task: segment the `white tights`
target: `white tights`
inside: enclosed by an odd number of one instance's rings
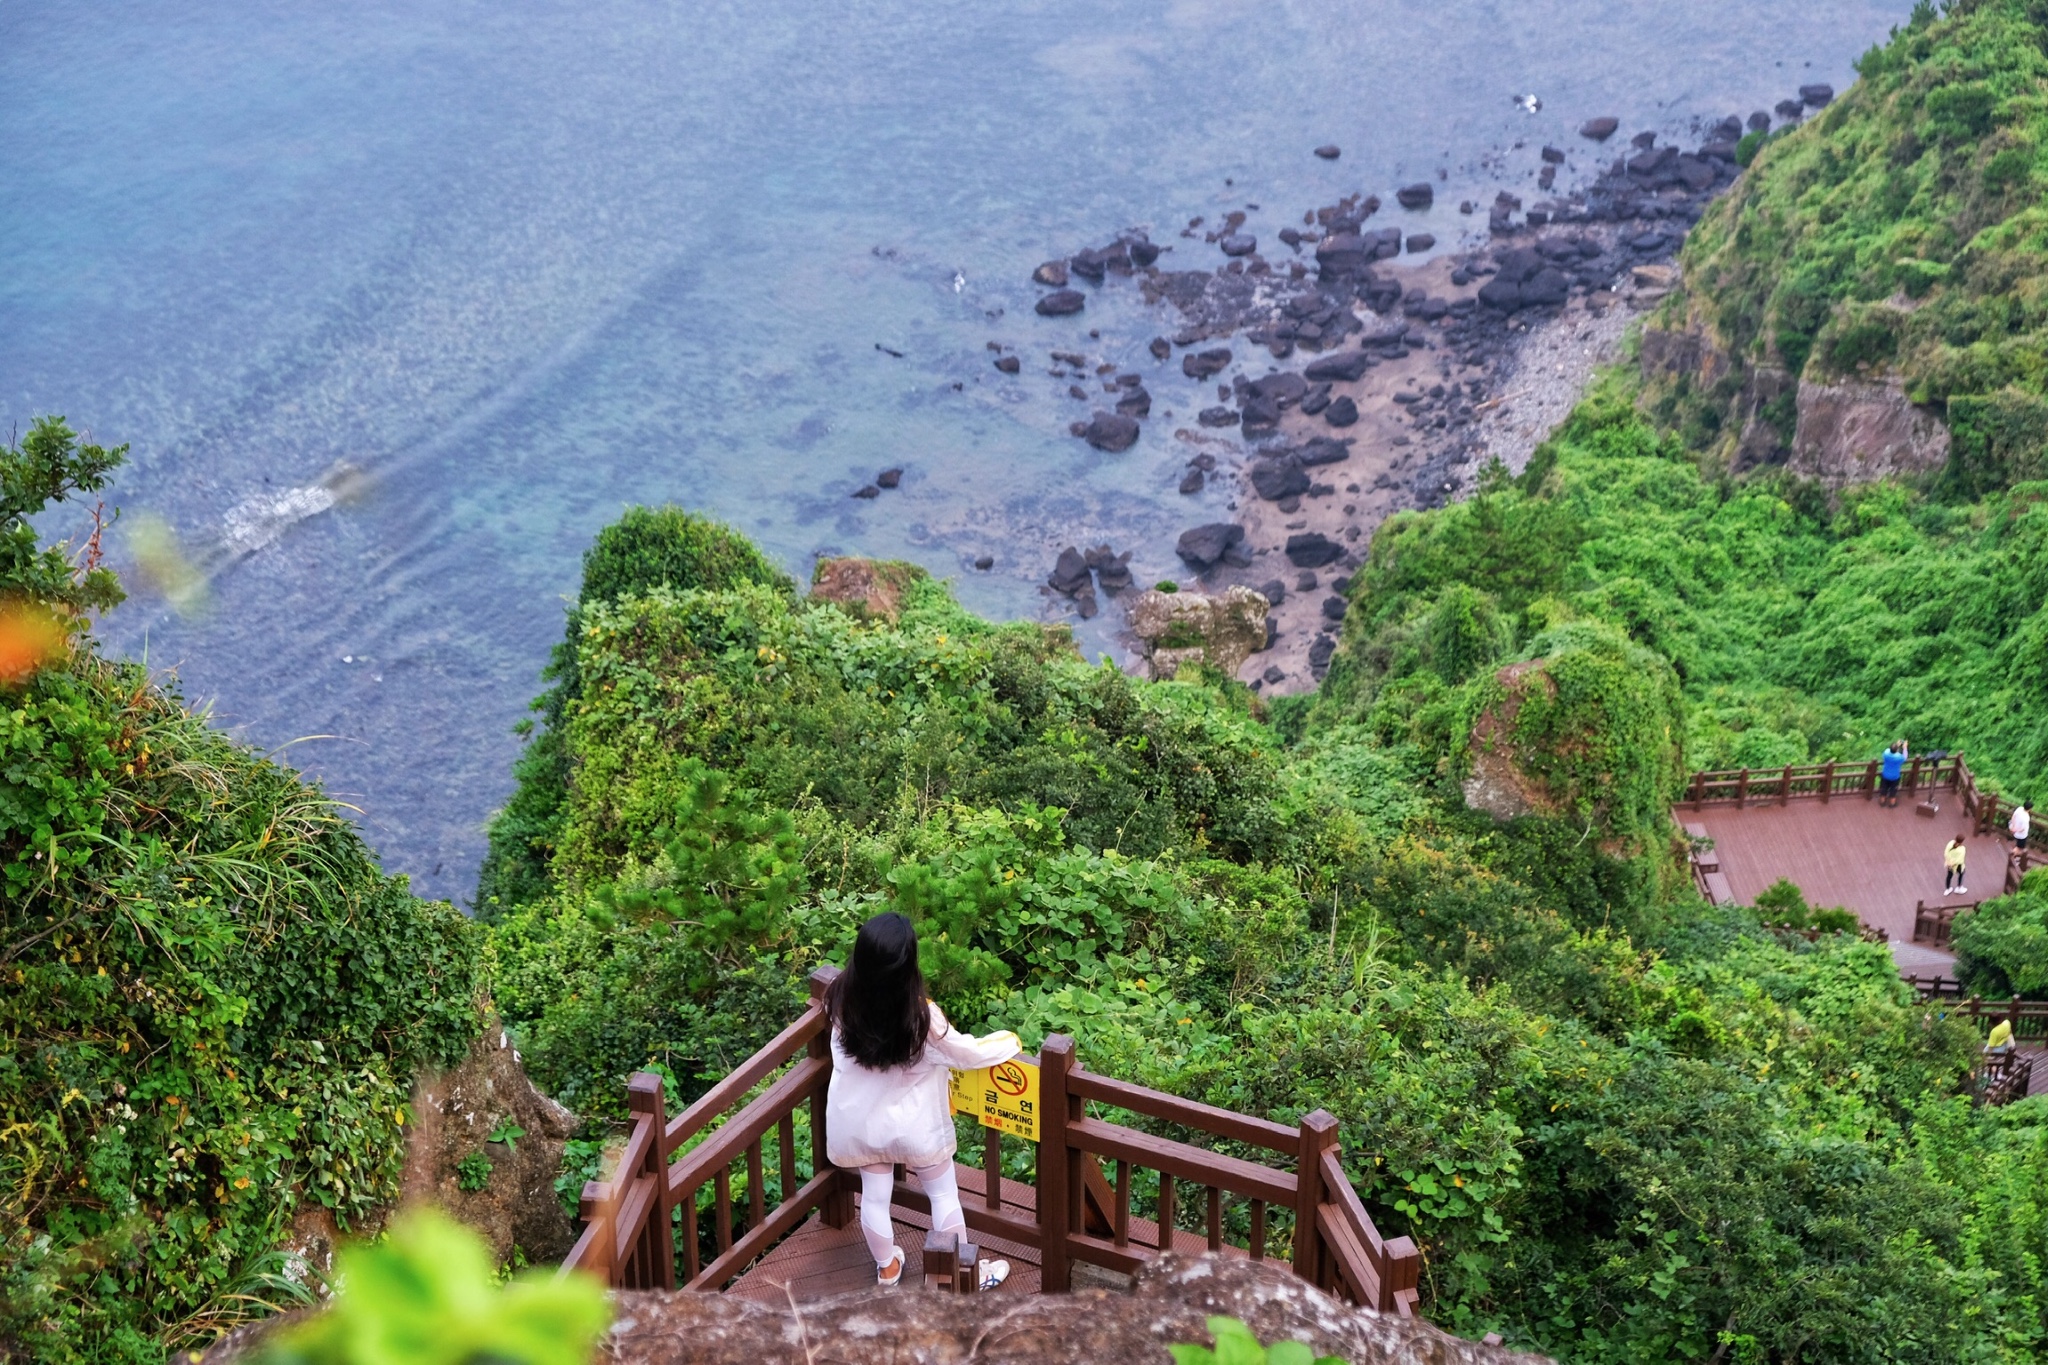
[[[879,1269],[887,1266],[897,1253],[890,1211],[894,1182],[894,1166],[887,1163],[861,1167],[862,1195],[860,1218],[862,1232]],[[923,1168],[910,1168],[931,1203],[933,1230],[953,1233],[964,1238],[967,1230],[951,1159]]]

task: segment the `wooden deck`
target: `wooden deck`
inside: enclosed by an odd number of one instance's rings
[[[802,1303],[875,1288],[875,1266],[856,1220],[840,1230],[828,1228],[814,1215],[735,1281],[726,1292],[741,1297],[786,1304],[790,1295]],[[975,1234],[983,1258],[1009,1260],[1012,1275],[996,1293],[1036,1293],[1041,1289],[1039,1255],[1035,1247],[984,1234]],[[899,1207],[893,1210],[897,1244],[907,1256],[902,1288],[914,1291],[924,1285],[922,1251],[930,1224],[928,1215]],[[1036,1220],[1036,1187],[1005,1179],[1001,1183],[1002,1212],[1028,1220]],[[955,1171],[963,1204],[968,1211],[986,1207],[984,1171],[956,1163]],[[1129,1219],[1129,1240],[1145,1248],[1157,1246],[1157,1223],[1134,1216]],[[1203,1236],[1177,1228],[1173,1240],[1174,1250],[1195,1255],[1208,1249]],[[1224,1254],[1244,1255],[1243,1249],[1225,1245]]]
[[[1890,809],[1856,795],[1837,795],[1832,801],[1796,800],[1781,806],[1768,797],[1744,807],[1712,806],[1696,811],[1681,806],[1674,814],[1681,822],[1705,826],[1735,898],[1746,905],[1781,877],[1790,879],[1815,907],[1841,906],[1853,910],[1866,925],[1886,930],[1894,944],[1911,948],[1916,902],[1939,904],[1943,898],[1943,849],[1951,836],[1965,835],[1972,901],[1986,899],[2001,893],[2007,850],[2000,839],[1971,835],[1970,821],[1953,791],[1935,793],[1941,812],[1932,818],[1917,814],[1909,797]],[[1933,955],[1922,971],[1951,956],[1922,948]]]
[[[1781,806],[1767,796],[1745,807],[1709,806],[1695,812],[1681,805],[1673,814],[1681,823],[1705,826],[1735,899],[1747,905],[1782,876],[1794,882],[1812,906],[1849,908],[1868,926],[1885,929],[1902,972],[1923,975],[1954,975],[1953,953],[1912,941],[1916,904],[1986,900],[2002,894],[2008,848],[2004,840],[1971,834],[1971,823],[1954,791],[1932,793],[1941,811],[1933,818],[1917,814],[1910,795],[1890,809],[1857,795],[1839,794],[1829,801],[1795,800]],[[1943,849],[1957,833],[1966,836],[1968,878],[1974,883],[1969,896],[1943,896]],[[2037,1062],[2030,1093],[2048,1093],[2048,1056]]]

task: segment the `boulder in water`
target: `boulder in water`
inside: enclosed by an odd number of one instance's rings
[[[1035,305],[1035,312],[1045,316],[1061,316],[1079,313],[1085,307],[1086,297],[1078,291],[1070,289],[1059,289],[1040,298]]]
[[[1609,116],[1601,116],[1586,121],[1579,130],[1581,136],[1594,141],[1603,142],[1609,138],[1618,130],[1619,122],[1617,118]]]
[[[1111,453],[1119,453],[1128,449],[1137,441],[1141,431],[1140,424],[1132,417],[1124,414],[1097,411],[1083,432],[1083,438],[1096,449]]]
[[[1248,563],[1250,558],[1242,549],[1246,529],[1238,523],[1211,523],[1182,532],[1176,543],[1176,555],[1198,572],[1204,572],[1218,563],[1233,560]]]

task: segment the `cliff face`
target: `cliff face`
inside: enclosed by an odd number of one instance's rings
[[[2048,343],[2048,321],[2026,301],[2048,286],[2048,241],[2039,230],[2048,167],[2034,151],[2048,135],[2048,16],[2019,0],[1977,0],[1936,11],[1928,5],[1857,64],[1861,79],[1843,97],[1806,122],[1744,139],[1745,174],[1690,233],[1682,255],[1685,284],[1643,339],[1642,360],[1655,413],[1731,472],[1776,463],[1831,486],[1943,472],[1974,494],[2027,477],[2035,465],[2002,430],[1979,438],[1957,424],[1959,465],[1952,465],[1949,429],[1962,405],[2022,407],[2048,399],[2038,358]]]
[[[1788,466],[1792,472],[1833,487],[1870,482],[1889,477],[1911,477],[1938,471],[1948,463],[1950,447],[1949,429],[1937,415],[1908,401],[1902,380],[1893,375],[1883,380],[1804,381],[1796,394],[1796,423]]]

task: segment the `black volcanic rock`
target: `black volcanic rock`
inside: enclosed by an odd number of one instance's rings
[[[1256,249],[1256,238],[1250,234],[1232,233],[1222,237],[1218,244],[1225,256],[1240,257],[1251,255]]]
[[[1061,552],[1047,581],[1055,591],[1068,596],[1074,596],[1085,588],[1093,588],[1088,565],[1078,548],[1070,545]]]
[[[1619,129],[1619,119],[1609,116],[1601,116],[1589,120],[1582,125],[1579,131],[1580,135],[1591,140],[1603,142],[1609,138]]]
[[[1316,256],[1319,269],[1325,276],[1332,277],[1356,273],[1365,269],[1377,255],[1376,244],[1369,244],[1355,232],[1342,232],[1324,237],[1317,245]]]
[[[1141,268],[1153,265],[1161,253],[1161,248],[1148,240],[1136,239],[1127,244],[1129,257],[1134,265]]]
[[[875,485],[869,484],[854,491],[851,496],[857,499],[873,499],[878,497],[880,490]]]
[[[1429,207],[1433,202],[1433,186],[1425,181],[1401,187],[1396,193],[1396,199],[1404,209],[1417,210]]]
[[[1321,607],[1321,613],[1324,618],[1333,621],[1342,621],[1348,609],[1348,602],[1343,596],[1333,596],[1325,597]]]
[[[1359,414],[1355,401],[1346,395],[1333,400],[1323,414],[1324,420],[1331,426],[1341,428],[1351,426],[1357,422]]]
[[[1170,357],[1171,351],[1171,344],[1165,337],[1155,337],[1150,342],[1148,348],[1153,356],[1159,360],[1164,360]]]
[[[1542,162],[1552,165],[1562,164],[1566,158],[1562,149],[1546,144],[1541,150],[1540,154]]]
[[[1150,416],[1151,396],[1147,390],[1141,386],[1129,390],[1119,398],[1115,406],[1116,413],[1135,418],[1142,418]]]
[[[903,469],[899,467],[884,470],[877,475],[875,481],[879,488],[886,490],[891,490],[899,487],[903,473]]]
[[[1285,546],[1285,553],[1290,562],[1300,568],[1319,568],[1334,562],[1342,557],[1343,551],[1340,545],[1318,531],[1290,535]]]
[[[1198,572],[1204,572],[1236,551],[1242,559],[1241,547],[1245,536],[1245,527],[1235,523],[1211,523],[1181,533],[1176,545],[1176,554]]]
[[[993,364],[1000,372],[1011,375],[1019,374],[1021,367],[1020,358],[1014,355],[997,357]]]
[[[1055,288],[1064,288],[1069,282],[1068,264],[1064,261],[1050,261],[1040,265],[1033,273],[1032,278],[1035,283]]]
[[[1337,160],[1341,154],[1341,150],[1336,144],[1325,144],[1314,149],[1314,155],[1325,160]]]
[[[1045,316],[1061,316],[1079,313],[1085,306],[1086,300],[1084,295],[1073,289],[1061,289],[1040,298],[1035,305],[1035,312]]]
[[[1308,380],[1320,382],[1353,382],[1359,379],[1370,365],[1370,357],[1362,351],[1348,351],[1323,357],[1311,363],[1304,372]]]
[[[1254,463],[1249,473],[1250,482],[1260,497],[1269,501],[1305,494],[1311,487],[1310,477],[1297,460],[1289,456],[1276,459],[1263,459]]]
[[[1185,376],[1198,380],[1205,380],[1227,368],[1232,362],[1233,354],[1228,348],[1215,348],[1187,354],[1182,357],[1182,369]]]
[[[1191,469],[1180,482],[1178,491],[1185,496],[1200,493],[1205,485],[1205,473],[1199,469]]]
[[[1219,428],[1237,425],[1240,420],[1240,415],[1236,410],[1222,406],[1213,406],[1200,410],[1197,419],[1202,427]]]
[[[1083,433],[1085,441],[1095,448],[1112,454],[1128,450],[1137,440],[1141,430],[1139,422],[1129,415],[1097,411]]]
[[[1835,93],[1831,85],[1824,83],[1800,85],[1798,92],[1800,100],[1806,105],[1817,108],[1826,106],[1834,99]]]

